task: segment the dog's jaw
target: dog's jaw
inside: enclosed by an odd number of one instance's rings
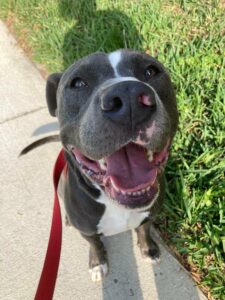
[[[128,209],[143,209],[150,207],[156,199],[159,192],[159,186],[158,179],[166,163],[167,162],[170,143],[169,140],[160,152],[154,153],[139,145],[132,143],[130,143],[109,156],[98,160],[92,160],[82,154],[80,150],[69,144],[67,148],[74,161],[84,175],[88,177],[92,182],[103,190],[113,202],[117,202],[115,203]]]

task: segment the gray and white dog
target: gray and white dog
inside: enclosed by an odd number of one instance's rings
[[[163,179],[163,169],[167,160],[171,144],[177,128],[178,116],[175,94],[168,74],[162,64],[152,57],[142,52],[126,50],[119,50],[110,54],[96,53],[83,58],[76,62],[61,74],[53,74],[48,77],[46,90],[48,107],[51,115],[58,117],[60,129],[60,138],[64,147],[68,164],[68,171],[64,179],[64,187],[63,196],[68,220],[90,244],[89,269],[93,281],[99,281],[107,274],[108,268],[106,252],[100,235],[110,236],[131,229],[135,229],[137,233],[139,246],[143,255],[157,260],[160,253],[157,245],[150,236],[149,227],[163,199],[164,188]]]

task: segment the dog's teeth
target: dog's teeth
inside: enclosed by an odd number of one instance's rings
[[[100,167],[102,170],[106,170],[106,164],[105,159],[101,159],[99,160],[98,160]]]
[[[150,163],[153,159],[153,152],[149,150],[148,150],[147,154],[149,162],[150,160]]]
[[[116,187],[114,183],[112,181],[112,185],[114,189],[124,195],[131,196],[138,196],[143,195],[147,193],[151,187],[152,186],[148,186],[147,188],[141,190],[135,191],[137,192],[132,192],[120,190]]]
[[[111,183],[114,189],[118,192],[119,192],[119,190],[116,186],[112,180],[111,179]]]
[[[151,186],[148,186],[147,188],[134,192],[127,192],[122,190],[118,190],[118,189],[113,183],[112,181],[112,184],[114,188],[115,189],[119,192],[124,195],[133,196],[138,196],[146,194],[149,190],[150,190]]]
[[[87,170],[87,175],[89,176],[93,175],[93,171],[89,170]]]
[[[76,158],[77,161],[79,165],[82,165],[81,161],[80,161]]]

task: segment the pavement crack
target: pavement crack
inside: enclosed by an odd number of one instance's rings
[[[41,106],[41,107],[25,112],[19,114],[13,117],[9,118],[6,119],[0,122],[0,125],[7,123],[7,122],[15,120],[27,115],[40,111],[47,108],[45,107],[47,106]]]

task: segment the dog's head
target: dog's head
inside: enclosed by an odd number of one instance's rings
[[[158,179],[167,160],[170,146],[177,128],[178,116],[175,95],[169,76],[162,64],[152,57],[142,52],[123,50],[119,50],[110,54],[96,53],[81,59],[68,68],[63,74],[54,74],[49,76],[47,83],[47,101],[50,114],[58,117],[60,128],[60,136],[65,149],[72,158],[72,163],[78,167],[85,176],[105,190],[111,199],[121,205],[131,209],[138,209],[150,207],[158,195],[159,187]]]

